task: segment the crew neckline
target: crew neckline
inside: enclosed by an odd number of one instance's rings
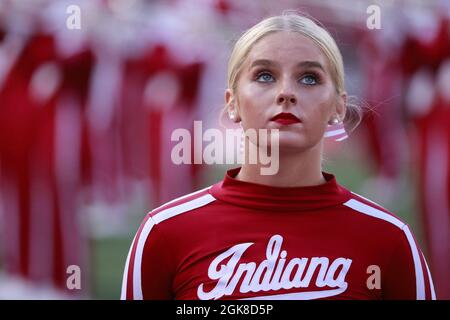
[[[242,181],[235,178],[240,171],[241,167],[231,169],[226,172],[223,180],[212,186],[211,193],[216,199],[235,205],[243,207],[267,211],[306,211],[319,209],[339,205],[351,199],[351,192],[338,184],[333,174],[321,171],[326,182],[320,185],[296,187],[278,187]]]

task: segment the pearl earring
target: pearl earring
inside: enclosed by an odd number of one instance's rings
[[[230,112],[229,115],[230,120],[234,121],[236,117],[235,114]]]
[[[333,117],[331,120],[331,124],[334,125],[338,124],[340,122],[338,118],[337,117]]]

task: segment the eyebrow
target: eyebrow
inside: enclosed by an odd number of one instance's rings
[[[299,63],[295,66],[302,68],[316,68],[320,69],[325,72],[323,65],[316,61],[303,61]],[[276,66],[279,64],[275,62],[267,59],[259,59],[257,60],[256,60],[251,64],[250,69],[256,66],[264,66],[268,67],[272,66]]]

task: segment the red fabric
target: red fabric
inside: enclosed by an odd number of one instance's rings
[[[29,42],[8,76],[0,93],[0,99],[2,103],[0,107],[0,126],[4,133],[0,138],[0,161],[5,181],[12,181],[17,187],[18,212],[6,212],[6,220],[8,215],[17,214],[19,238],[19,255],[10,261],[6,261],[7,271],[17,273],[25,277],[29,276],[30,208],[30,162],[35,159],[40,172],[47,175],[49,168],[53,167],[52,137],[52,115],[54,111],[54,99],[51,99],[46,106],[37,105],[28,95],[28,86],[33,73],[40,64],[51,61],[56,58],[53,46],[53,38],[45,36],[35,36]]]
[[[2,190],[6,194],[16,195],[4,200],[6,206],[18,210],[5,210],[5,228],[9,229],[4,245],[6,271],[37,283],[49,282],[59,288],[66,288],[67,266],[74,264],[83,266],[82,241],[77,221],[76,198],[79,185],[68,185],[56,174],[56,137],[57,115],[61,108],[72,108],[61,103],[61,99],[69,97],[80,107],[84,109],[93,57],[88,51],[66,58],[59,58],[52,35],[36,34],[31,37],[6,78],[4,85],[0,91],[0,125],[2,133],[0,137],[0,179],[3,183]],[[30,82],[35,72],[44,64],[49,62],[54,63],[61,72],[61,82],[51,97],[42,102],[35,101],[30,93]],[[80,157],[83,181],[88,182],[90,161],[86,136],[86,123],[79,123],[82,132]],[[40,199],[41,194],[45,194],[45,199]]]
[[[402,146],[404,142],[402,138],[403,122],[401,111],[399,90],[401,89],[399,80],[401,75],[399,65],[400,58],[396,55],[388,55],[385,46],[385,42],[377,37],[377,35],[371,32],[367,32],[361,35],[361,50],[359,50],[361,60],[364,74],[365,83],[363,87],[365,100],[370,105],[371,111],[363,118],[362,125],[366,129],[367,137],[367,147],[370,154],[370,159],[374,168],[375,175],[393,179],[397,179],[401,173],[402,153]]]
[[[424,106],[428,112],[418,115],[413,115],[411,118],[414,141],[410,143],[418,173],[417,195],[427,252],[429,253],[430,268],[433,273],[437,295],[442,299],[450,299],[450,283],[448,273],[450,266],[450,173],[449,151],[450,147],[450,107],[448,102],[444,102],[438,91],[435,96],[430,107]],[[403,46],[402,59],[402,68],[405,75],[405,84],[407,84],[410,76],[420,69],[427,68],[431,71],[435,80],[441,66],[450,56],[450,45],[449,18],[441,18],[438,30],[432,41],[426,42],[410,37]]]
[[[423,117],[415,119],[414,123],[418,139],[413,146],[417,157],[416,161],[419,169],[418,182],[418,201],[420,208],[420,216],[430,260],[430,268],[433,272],[433,278],[435,283],[437,295],[442,299],[450,299],[450,285],[448,273],[450,269],[450,156],[450,105],[446,105],[438,100],[432,108],[432,112]]]
[[[200,90],[201,78],[204,66],[200,62],[188,63],[178,61],[164,44],[158,44],[151,48],[141,57],[127,61],[125,68],[122,93],[121,110],[123,121],[121,128],[122,132],[124,151],[122,155],[126,173],[131,177],[148,178],[152,185],[151,200],[158,205],[192,190],[195,179],[200,170],[199,165],[174,165],[171,160],[171,149],[170,136],[175,129],[184,128],[190,132]],[[146,83],[155,76],[163,72],[172,73],[176,78],[180,91],[173,106],[162,106],[145,100]],[[145,164],[141,159],[148,159]],[[162,137],[169,137],[167,141]],[[128,125],[133,122],[133,126]]]
[[[122,298],[131,299],[237,299],[268,296],[277,299],[401,299],[432,298],[428,274],[413,237],[407,238],[407,226],[383,208],[352,193],[338,184],[333,174],[323,173],[326,183],[317,186],[288,188],[273,187],[244,182],[234,179],[240,168],[228,170],[224,180],[204,190],[166,204],[154,210],[146,216],[131,247],[124,278]],[[369,277],[368,266],[379,265],[381,289],[368,289],[367,282]],[[354,205],[365,208],[371,215],[355,210]],[[266,281],[266,287],[259,287],[265,274],[271,282]],[[264,264],[272,267],[272,273],[263,268]],[[252,273],[259,269],[262,273],[257,277]],[[384,218],[373,217],[374,212]],[[303,273],[299,271],[301,265],[305,267]],[[414,260],[412,252],[419,253]],[[386,220],[395,221],[396,225]]]

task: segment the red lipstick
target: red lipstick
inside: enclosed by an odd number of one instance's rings
[[[283,125],[288,125],[296,123],[300,123],[301,121],[300,119],[291,113],[280,113],[270,119],[272,120],[270,121],[274,121]]]

